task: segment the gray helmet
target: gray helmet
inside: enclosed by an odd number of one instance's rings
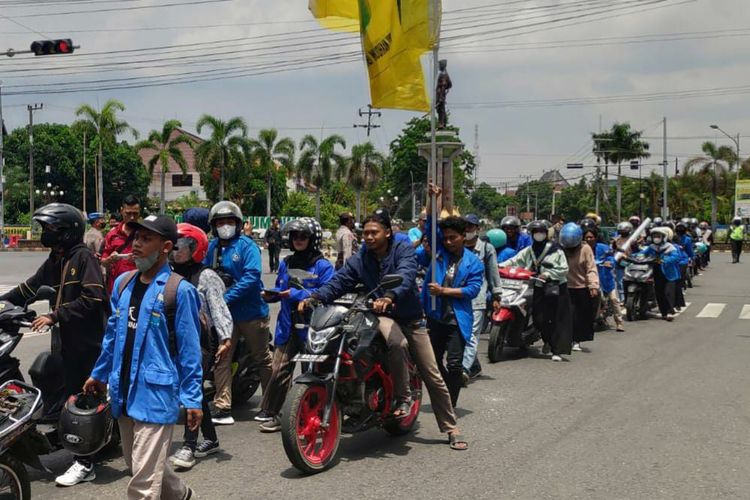
[[[520,228],[521,224],[521,222],[519,218],[515,216],[507,216],[502,219],[501,224],[500,223],[501,228],[511,227]]]
[[[211,208],[208,218],[208,222],[211,227],[211,231],[214,236],[218,236],[214,222],[216,219],[233,217],[237,221],[235,237],[240,234],[242,230],[243,216],[239,206],[232,202],[228,201],[220,201]]]
[[[619,223],[616,228],[618,233],[624,233],[629,234],[633,232],[633,225],[629,222],[625,221],[620,223]]]

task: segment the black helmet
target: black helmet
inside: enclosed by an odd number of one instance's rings
[[[598,226],[595,220],[588,218],[583,218],[579,223],[584,233],[587,231],[594,231],[598,235]]]
[[[285,237],[289,237],[289,249],[294,250],[291,233],[298,232],[307,235],[310,241],[309,249],[320,250],[322,239],[322,228],[316,219],[309,217],[303,217],[286,223],[282,228],[282,235]]]
[[[58,431],[60,440],[64,448],[75,455],[82,456],[93,455],[103,448],[111,439],[113,427],[113,422],[110,405],[104,396],[79,393],[68,398],[60,414]]]
[[[76,208],[70,205],[62,203],[51,203],[40,208],[33,214],[33,220],[42,225],[42,244],[47,247],[53,247],[60,245],[66,248],[70,248],[77,244],[82,242],[86,226],[86,222],[82,212]]]
[[[515,216],[505,216],[501,221],[500,227],[502,228],[511,227],[520,228],[521,224],[521,222],[519,218]]]
[[[235,237],[242,233],[243,217],[240,207],[234,203],[229,201],[220,201],[213,206],[210,210],[208,218],[208,223],[211,227],[211,231],[213,235],[218,237],[218,235],[214,221],[221,218],[234,218],[236,221],[236,228]]]
[[[675,227],[676,232],[686,232],[687,230],[687,226],[684,222],[680,221],[682,222],[678,222]]]
[[[531,235],[535,232],[547,232],[548,230],[547,225],[546,227],[545,221],[541,220],[535,220],[527,225],[527,230]]]

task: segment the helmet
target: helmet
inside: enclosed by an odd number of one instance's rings
[[[585,218],[581,220],[579,225],[584,233],[590,230],[594,231],[598,233],[598,227],[596,223],[593,219],[587,218]]]
[[[76,208],[70,205],[62,203],[51,203],[40,208],[33,214],[33,220],[41,224],[43,229],[42,236],[42,244],[47,247],[54,247],[61,244],[64,248],[70,248],[77,244],[82,242],[86,224],[83,213]]]
[[[299,232],[307,235],[310,241],[309,248],[315,250],[320,250],[322,239],[322,228],[316,219],[309,217],[303,217],[286,223],[282,228],[282,235],[289,237],[289,246],[291,250],[294,250],[291,233]]]
[[[698,219],[696,218],[691,218],[690,221],[690,226],[694,226],[693,227],[698,225]]]
[[[531,234],[535,232],[545,232],[545,233],[549,230],[543,220],[535,220],[527,225],[527,231]]]
[[[216,219],[232,217],[237,220],[235,237],[241,233],[243,217],[241,210],[235,203],[228,201],[220,201],[211,208],[208,218],[208,223],[211,227],[212,235],[219,237],[214,222]]]
[[[690,223],[690,218],[684,217],[679,221],[682,223],[686,225],[687,227]]]
[[[668,221],[663,225],[673,230],[674,232],[675,227],[676,227],[674,222],[672,221]]]
[[[682,220],[675,225],[675,231],[678,232],[684,232],[687,230],[687,226]]]
[[[207,208],[197,207],[193,207],[185,211],[183,215],[183,221],[199,228],[206,233],[210,232],[211,228],[208,221],[209,215],[209,211]]]
[[[89,213],[87,217],[89,224],[92,224],[98,220],[106,218],[104,214],[99,212],[92,212],[94,213]]]
[[[704,221],[703,221],[699,223],[699,228],[705,230],[709,228],[708,222]]]
[[[742,221],[741,217],[737,216],[735,218],[734,216],[732,223],[737,226],[741,225]]]
[[[622,222],[617,225],[617,232],[621,234],[629,234],[633,232],[634,228],[633,229],[633,224],[630,222]]]
[[[507,244],[507,236],[505,232],[501,229],[492,229],[486,233],[488,240],[496,249],[503,247]]]
[[[559,239],[560,245],[564,248],[574,248],[580,245],[583,237],[583,231],[580,226],[572,222],[564,225],[561,230]]]
[[[641,221],[640,217],[636,216],[632,216],[629,218],[629,222],[634,226],[632,227],[636,227],[640,226],[642,221]]]
[[[111,413],[111,406],[104,396],[79,393],[68,398],[60,414],[58,430],[60,441],[65,449],[77,456],[87,456],[95,454],[105,446],[111,438],[113,427],[113,421]]]
[[[602,223],[601,222],[601,218],[597,213],[593,212],[590,212],[586,214],[585,218],[593,220],[597,226]]]
[[[656,217],[653,219],[653,223],[654,227],[657,227],[662,226],[664,221],[663,220],[661,217]]]
[[[669,238],[671,231],[669,228],[661,226],[657,227],[656,227],[651,230],[651,235],[657,234],[661,234],[665,239],[671,239]]]
[[[514,216],[507,216],[502,219],[501,224],[500,223],[501,228],[511,227],[520,228],[521,224],[520,220],[518,217]]]
[[[187,223],[181,223],[177,225],[179,238],[188,238],[194,240],[196,243],[196,247],[193,252],[192,258],[195,263],[199,263],[202,262],[206,255],[208,250],[208,238],[204,231],[194,225]]]

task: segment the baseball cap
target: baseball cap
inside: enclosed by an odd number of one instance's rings
[[[177,242],[179,235],[176,224],[171,217],[164,215],[150,215],[143,219],[127,223],[127,227],[133,230],[143,229],[157,233],[166,239],[175,243]]]
[[[480,221],[477,215],[473,214],[467,214],[467,215],[463,217],[463,219],[466,223],[471,224],[476,226],[480,226]]]

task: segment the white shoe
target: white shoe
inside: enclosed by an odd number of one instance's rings
[[[93,465],[87,467],[78,461],[74,461],[73,465],[63,474],[59,476],[55,479],[56,484],[63,486],[73,486],[81,482],[93,481],[96,477]]]
[[[582,352],[583,350],[580,344],[580,343],[575,342],[577,343],[573,343],[572,346],[571,350],[574,351],[578,352]]]
[[[557,362],[563,361],[563,358],[559,355],[554,355],[551,357],[552,361]]]

